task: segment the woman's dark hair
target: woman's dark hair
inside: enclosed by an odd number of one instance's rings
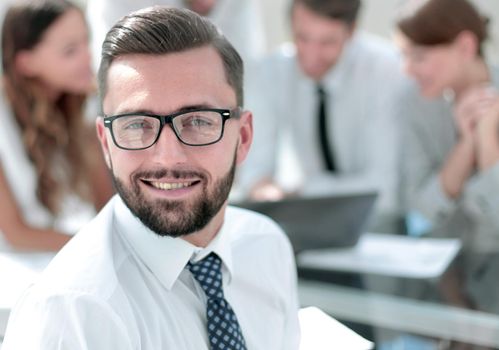
[[[20,52],[33,49],[41,42],[46,31],[63,15],[71,9],[81,10],[67,0],[34,0],[32,1],[17,2],[9,8],[5,16],[2,29],[2,60],[4,93],[22,133],[23,143],[29,158],[34,165],[37,176],[37,196],[42,204],[51,212],[55,214],[59,211],[63,193],[69,189],[89,200],[88,172],[89,164],[84,149],[83,141],[87,134],[84,126],[82,114],[86,96],[67,93],[63,93],[56,101],[49,99],[40,82],[35,78],[22,75],[16,67],[16,57]]]
[[[155,6],[135,12],[121,19],[107,34],[102,47],[102,54],[98,77],[101,106],[107,90],[107,73],[112,62],[118,57],[130,54],[140,54],[159,55],[180,52],[195,48],[209,45],[215,48],[222,59],[227,80],[229,84],[235,91],[238,105],[243,107],[243,63],[241,57],[230,43],[210,21],[187,9],[183,9]]]
[[[460,33],[464,31],[468,31],[474,34],[477,40],[479,48],[478,55],[483,56],[483,44],[488,36],[487,27],[488,23],[488,19],[482,16],[474,6],[468,0],[410,0],[401,10],[397,25],[400,30],[413,42],[418,45],[428,46],[446,44],[453,42]]]

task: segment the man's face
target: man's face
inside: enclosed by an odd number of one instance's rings
[[[127,205],[147,226],[160,235],[179,236],[200,231],[215,217],[217,229],[223,219],[223,211],[232,182],[235,165],[243,161],[249,149],[252,135],[251,114],[245,111],[239,119],[230,119],[226,121],[224,134],[220,142],[205,146],[188,146],[180,142],[168,124],[163,128],[157,142],[150,148],[143,150],[122,150],[113,143],[109,130],[104,127],[101,117],[97,122],[98,134],[118,191]],[[115,60],[110,67],[107,78],[108,90],[103,102],[104,113],[109,116],[130,112],[147,112],[160,115],[168,115],[184,109],[204,107],[211,108],[233,109],[237,106],[235,92],[227,82],[221,58],[213,48],[207,46],[178,53],[162,55],[126,55]]]
[[[292,14],[292,32],[297,51],[298,61],[303,72],[312,79],[318,81],[328,72],[331,67],[335,65],[342,53],[345,45],[351,36],[353,28],[342,21],[330,19],[315,13],[299,2],[293,7]]]
[[[213,10],[217,3],[217,0],[184,0],[185,5],[190,9],[195,12],[203,16],[206,16],[210,14]]]

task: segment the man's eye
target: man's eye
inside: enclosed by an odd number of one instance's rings
[[[183,125],[186,126],[191,126],[198,127],[211,126],[212,124],[210,120],[203,118],[191,118]]]
[[[124,129],[129,130],[145,129],[149,129],[153,127],[151,125],[149,122],[142,120],[139,120],[135,121],[131,121],[126,124],[124,128]]]
[[[77,53],[77,49],[76,45],[70,45],[66,47],[65,47],[62,52],[65,57],[69,57],[75,55],[76,51]]]

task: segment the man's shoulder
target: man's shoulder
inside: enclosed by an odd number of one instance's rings
[[[258,271],[265,272],[266,276],[272,276],[272,282],[267,281],[272,284],[280,284],[292,277],[289,272],[296,270],[293,251],[289,238],[276,222],[270,218],[262,214],[246,209],[235,207],[228,207],[225,219],[224,229],[229,231],[230,239],[233,255],[242,265],[246,266],[247,270],[244,278],[249,279],[254,278],[255,266],[258,266]],[[258,264],[253,260],[258,260]],[[258,281],[261,281],[261,275]]]
[[[296,69],[297,65],[296,54],[296,50],[294,44],[290,42],[285,42],[269,53],[260,59],[252,63],[253,64],[249,67],[251,72],[265,71],[267,73],[272,73],[272,75],[276,75],[288,73],[292,70]]]
[[[360,31],[356,33],[352,41],[353,46],[366,54],[388,58],[389,57],[396,59],[400,59],[400,53],[398,49],[393,42],[383,37],[371,33]]]
[[[234,241],[242,241],[253,240],[258,237],[258,239],[268,243],[271,241],[280,245],[289,246],[289,241],[286,235],[280,226],[272,219],[262,214],[246,209],[241,208],[234,206],[228,206],[225,216],[225,226],[231,233],[234,238]]]
[[[55,294],[68,292],[93,294],[105,297],[113,293],[118,283],[117,274],[117,269],[126,255],[120,240],[114,235],[113,224],[114,217],[113,212],[114,200],[111,200],[92,221],[85,226],[61,249],[41,275],[35,286],[39,290],[51,291]]]
[[[361,74],[370,74],[367,76],[372,77],[378,75],[383,79],[387,73],[399,72],[397,73],[402,76],[401,64],[401,56],[399,51],[393,43],[382,37],[362,31],[358,31],[353,37],[344,54],[342,60],[344,66],[356,71]]]
[[[268,234],[281,234],[282,231],[278,225],[274,220],[267,216],[257,212],[235,206],[228,206],[227,210],[225,215],[226,221],[232,225],[236,225],[244,231],[249,231],[257,233]]]

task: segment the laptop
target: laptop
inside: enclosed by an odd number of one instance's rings
[[[341,248],[354,246],[359,239],[367,223],[377,196],[376,192],[363,192],[361,193],[336,195],[316,197],[297,197],[276,201],[265,201],[261,202],[251,201],[232,203],[232,205],[262,213],[274,219],[283,229],[289,237],[295,253],[308,249],[327,248]]]

